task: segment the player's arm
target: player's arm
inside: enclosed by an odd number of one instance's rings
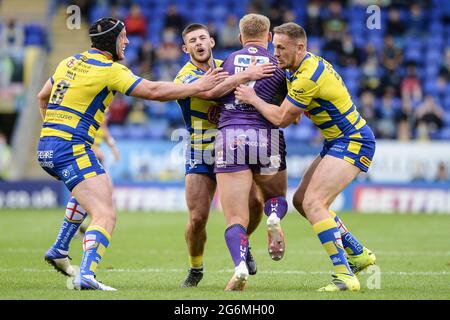
[[[229,93],[241,84],[246,83],[250,81],[254,81],[258,80],[272,76],[276,69],[276,66],[271,63],[267,63],[259,65],[256,64],[256,59],[252,59],[251,65],[244,71],[230,76],[224,81],[210,90],[198,93],[199,94],[194,95],[195,97],[207,100],[212,100],[217,99]]]
[[[194,82],[186,84],[160,81],[156,82],[143,79],[127,94],[132,96],[149,100],[154,100],[165,101],[181,99],[195,95],[200,92],[210,90],[225,80],[228,76],[228,72],[222,72],[222,68],[209,69],[202,78]]]
[[[52,87],[52,83],[50,79],[49,78],[41,90],[37,95],[40,113],[43,120],[44,120],[49,100],[51,93]]]
[[[293,123],[298,122],[303,112],[303,110],[294,104],[287,98],[282,102],[281,106],[279,106],[265,102],[264,100],[258,97],[254,89],[248,86],[240,85],[235,92],[236,99],[240,101],[253,106],[268,120],[276,126],[284,128]]]

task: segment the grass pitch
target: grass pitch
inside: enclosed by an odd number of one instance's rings
[[[187,213],[136,213],[120,212],[112,241],[97,271],[98,279],[106,284],[118,288],[118,292],[80,292],[67,289],[65,277],[55,271],[43,261],[43,255],[54,241],[63,217],[63,209],[47,211],[31,210],[3,210],[0,214],[0,299],[99,299],[152,300],[156,299],[171,300],[200,299],[204,300],[225,299],[268,300],[279,299],[294,300],[319,299],[450,299],[450,215],[375,215],[342,214],[341,218],[356,237],[376,254],[378,268],[360,276],[361,292],[321,293],[314,291],[330,281],[331,266],[328,258],[306,220],[290,212],[282,223],[287,242],[285,258],[277,262],[270,260],[266,245],[267,238],[264,220],[250,240],[252,251],[258,265],[258,274],[250,277],[245,292],[224,292],[224,288],[233,272],[233,266],[224,239],[225,222],[221,213],[212,212],[208,224],[208,239],[204,256],[205,275],[198,288],[180,289],[179,285],[186,275],[188,267],[187,251],[184,239],[184,229]],[[71,247],[72,264],[80,264],[82,250],[80,238],[74,238]]]

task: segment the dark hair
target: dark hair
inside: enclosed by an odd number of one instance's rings
[[[185,40],[185,36],[189,33],[198,30],[202,29],[207,31],[209,35],[209,30],[207,26],[204,25],[199,23],[192,23],[187,26],[186,26],[182,32],[182,37],[184,42]]]
[[[109,52],[113,56],[113,60],[116,61],[119,59],[117,53],[117,39],[120,33],[124,27],[124,23],[117,19],[110,17],[106,17],[99,19],[92,24],[89,29],[89,35],[91,39],[91,46],[104,51]]]

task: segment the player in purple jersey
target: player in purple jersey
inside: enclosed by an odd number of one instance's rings
[[[216,179],[214,173],[214,139],[217,119],[213,116],[218,112],[217,103],[212,100],[222,96],[233,90],[238,84],[271,76],[276,67],[272,64],[253,65],[244,72],[231,76],[212,90],[177,101],[182,111],[186,127],[190,134],[186,163],[185,194],[189,215],[185,230],[185,238],[188,249],[190,267],[187,275],[180,287],[196,287],[203,277],[204,268],[203,257],[207,237],[206,226],[209,215],[211,203],[216,190]],[[191,83],[197,81],[211,68],[220,66],[223,61],[213,58],[212,49],[215,43],[206,26],[196,23],[187,26],[182,33],[183,43],[183,51],[188,54],[190,59],[181,69],[176,77],[174,82],[185,83]],[[263,204],[262,199],[255,186],[249,198],[250,221],[247,231],[249,237],[257,227],[262,218]],[[255,274],[257,270],[256,263],[249,251],[247,262],[250,274]]]
[[[283,233],[280,226],[280,221],[287,212],[286,192],[287,186],[287,176],[285,158],[285,145],[282,131],[265,119],[253,106],[237,101],[233,92],[219,100],[222,103],[215,148],[216,152],[215,170],[227,226],[225,233],[225,238],[235,266],[235,273],[224,290],[243,290],[249,274],[245,261],[248,253],[248,240],[246,232],[249,220],[249,194],[254,180],[261,191],[265,202],[264,211],[268,217],[267,221],[269,241],[268,250],[273,260],[279,260],[283,257],[285,246]],[[271,36],[269,31],[270,22],[267,17],[256,14],[249,14],[240,19],[240,40],[243,45],[242,49],[231,54],[221,66],[232,75],[244,71],[254,60],[258,64],[270,62],[276,64],[276,59],[267,49]],[[248,83],[268,102],[279,105],[287,92],[284,72],[278,67],[273,76]]]

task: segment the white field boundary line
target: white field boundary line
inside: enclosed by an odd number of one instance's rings
[[[100,272],[123,273],[184,273],[186,269],[173,269],[155,268],[133,269],[122,269],[104,269]],[[398,271],[389,271],[385,272],[381,271],[381,275],[404,276],[437,276],[450,275],[450,271],[412,271],[408,272]],[[321,275],[332,274],[332,271],[310,271],[294,270],[262,271],[258,270],[258,274],[278,274],[285,275],[289,274],[296,275]],[[25,268],[22,269],[18,268],[0,268],[0,272],[14,272],[37,273],[55,273],[55,270],[49,269]],[[214,274],[233,273],[235,269],[223,269],[215,271],[205,271],[208,273]]]
[[[426,256],[450,256],[450,251],[427,251],[374,251],[375,255],[388,256],[419,256],[417,255]],[[0,252],[13,253],[42,253],[45,252],[39,249],[25,248],[1,248]],[[307,255],[323,255],[325,254],[323,250],[306,250],[304,251],[298,251],[298,256]],[[169,253],[178,252],[184,252],[186,251],[183,249],[178,250],[165,250],[167,251],[149,250],[145,252],[151,254],[159,254],[162,252],[171,252]],[[254,253],[263,254],[267,254],[267,249],[259,249],[255,250],[250,250]],[[117,249],[112,249],[113,251],[118,253],[123,252],[130,252],[125,250]]]

